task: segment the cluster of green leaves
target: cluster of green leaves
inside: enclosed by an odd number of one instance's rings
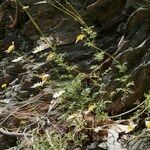
[[[150,90],[148,94],[145,93],[145,99],[146,97],[145,102],[145,106],[150,113]]]
[[[34,150],[65,150],[69,147],[73,147],[72,148],[76,147],[80,147],[82,146],[82,142],[81,141],[85,140],[86,136],[84,133],[81,133],[77,135],[75,132],[70,132],[61,134],[54,130],[50,130],[52,131],[45,131],[47,132],[43,135],[45,136],[34,136],[35,139],[33,139],[32,148]]]

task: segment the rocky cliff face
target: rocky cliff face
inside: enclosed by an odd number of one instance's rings
[[[128,72],[131,76],[135,83],[135,88],[134,86],[135,93],[131,97],[129,101],[127,99],[125,105],[128,104],[133,105],[127,102],[133,103],[138,99],[143,99],[143,93],[149,91],[149,58],[150,18],[149,20],[150,11],[149,2],[145,1],[127,1],[117,0],[113,1],[109,0],[102,0],[92,1],[70,1],[78,10],[85,19],[89,25],[90,24],[94,25],[98,35],[96,40],[99,47],[105,50],[109,53],[114,55],[117,59],[123,62],[128,62]],[[86,72],[90,72],[90,64],[96,63],[91,59],[95,52],[94,50],[83,46],[82,43],[75,45],[74,41],[77,35],[80,31],[80,24],[75,21],[71,18],[65,15],[49,4],[44,2],[45,1],[39,2],[38,0],[34,1],[25,1],[21,0],[22,4],[30,6],[28,11],[38,24],[41,29],[47,36],[48,40],[55,43],[60,53],[65,53],[65,59],[70,62],[78,65],[81,71]],[[46,50],[49,46],[43,42],[43,40],[37,32],[35,28],[27,16],[21,16],[24,12],[17,6],[11,2],[7,1],[1,2],[1,22],[4,22],[1,26],[1,42],[0,46],[3,52],[10,44],[13,40],[21,51],[29,48],[33,48],[33,46],[39,46],[43,45]],[[23,22],[18,26],[10,27],[15,20],[16,24],[20,22],[20,20],[16,19],[16,14],[22,18]],[[10,11],[10,6],[12,13],[12,20],[9,20],[9,18],[5,18],[5,12]],[[24,49],[21,46],[21,38],[17,37],[22,37],[28,43]],[[112,65],[110,60],[106,61],[107,67]],[[112,71],[108,76],[112,76],[118,74]],[[108,85],[113,83],[113,81],[109,81]],[[111,88],[115,89],[116,87],[112,85]],[[104,66],[104,70],[106,69]]]
[[[130,95],[122,99],[118,96],[113,98],[112,102],[107,109],[111,115],[114,115],[127,110],[133,107],[135,102],[144,100],[144,93],[150,91],[150,3],[147,1],[133,0],[135,1],[121,0],[70,0],[71,4],[74,6],[89,25],[94,25],[97,33],[96,43],[99,47],[115,57],[118,60],[123,63],[127,62],[127,74],[132,76],[130,78],[135,84],[132,89],[134,92]],[[40,80],[31,73],[30,70],[39,74],[43,72],[43,71],[53,76],[53,71],[52,64],[48,62],[45,62],[46,56],[50,52],[49,46],[43,39],[43,38],[37,31],[23,10],[12,2],[4,1],[0,3],[1,9],[0,21],[3,22],[0,26],[0,46],[1,52],[4,56],[0,63],[0,84],[9,84],[9,87],[5,91],[0,88],[0,99],[4,104],[2,108],[6,107],[9,110],[16,108],[17,106],[18,98],[19,97],[25,101],[31,101],[35,98],[41,101],[44,96],[44,104],[47,106],[47,102],[46,99],[51,99],[53,90],[46,87],[44,87],[41,92],[37,89],[35,90],[31,88],[33,84]],[[64,58],[68,63],[77,65],[79,67],[79,71],[87,73],[91,72],[90,66],[99,63],[94,61],[92,56],[96,53],[95,49],[84,46],[82,42],[75,44],[75,40],[80,31],[80,24],[72,18],[64,14],[49,4],[44,2],[38,3],[41,0],[21,0],[22,4],[30,6],[28,10],[30,14],[40,27],[50,43],[54,42],[57,48],[58,53],[64,54]],[[13,63],[11,61],[17,57],[14,55],[8,55],[4,52],[11,44],[14,41],[19,52],[23,54],[25,58],[30,58],[34,61],[34,65],[25,61]],[[115,77],[119,76],[118,72],[114,69],[103,77],[103,82],[107,84],[106,89],[109,92],[114,90],[120,86],[114,80]],[[104,72],[110,66],[114,68],[114,63],[110,58],[106,57],[102,64],[103,68],[100,72]],[[36,48],[34,47],[41,47],[45,50],[38,54],[34,54],[29,51]],[[2,114],[0,110],[1,120],[7,115],[8,111],[4,110]],[[9,26],[16,21],[16,25],[12,27]],[[64,70],[58,69],[58,71],[63,74]],[[5,16],[9,12],[11,18]],[[5,124],[10,123],[11,118]],[[46,106],[45,109],[40,111],[44,111],[48,109]],[[51,93],[46,92],[50,89]],[[16,14],[18,16],[14,21]]]

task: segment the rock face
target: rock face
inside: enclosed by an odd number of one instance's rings
[[[140,8],[135,11],[130,17],[127,22],[125,32],[120,41],[119,40],[118,48],[115,53],[116,58],[122,62],[127,62],[128,73],[131,75],[131,80],[133,80],[135,84],[134,90],[134,94],[128,97],[123,103],[122,107],[115,111],[122,111],[133,106],[134,102],[138,100],[143,100],[143,98],[144,92],[148,92],[150,88],[150,66],[149,62],[150,58],[150,20],[149,18],[150,14],[150,10],[149,6],[144,8]],[[118,100],[113,103],[111,109],[122,102],[119,98]],[[112,76],[112,74],[116,74],[115,72],[111,72],[108,76]],[[114,85],[113,89],[117,88]],[[109,82],[112,84],[112,81]]]
[[[112,27],[112,26],[117,24],[118,23],[119,23],[124,20],[125,15],[123,13],[126,7],[126,0],[97,0],[96,2],[92,4],[87,7],[88,13],[92,20],[94,21],[98,21],[101,25],[102,27],[106,29],[107,28]]]
[[[150,9],[147,5],[141,8],[136,9],[132,8],[132,4],[127,1],[117,0],[113,1],[109,0],[97,0],[97,1],[87,6],[87,15],[94,21],[100,23],[100,30],[102,29],[108,35],[103,35],[103,33],[99,33],[102,38],[97,40],[100,47],[106,49],[106,51],[110,52],[111,47],[115,57],[122,62],[127,62],[128,72],[131,76],[131,80],[135,81],[134,94],[130,96],[125,101],[121,102],[120,98],[116,98],[119,100],[115,100],[110,107],[110,112],[115,108],[118,103],[122,103],[122,105],[119,109],[119,107],[112,113],[118,113],[123,111],[133,106],[134,102],[137,100],[142,100],[143,98],[144,92],[148,92],[149,88],[150,79],[149,78],[149,49],[150,43],[149,39],[150,33],[149,34],[150,26],[150,18],[149,20],[150,13]],[[56,43],[59,47],[60,52],[64,53],[64,49],[66,54],[65,58],[67,61],[78,63],[82,71],[89,71],[88,66],[94,62],[90,59],[94,53],[94,51],[89,49],[88,50],[82,44],[76,46],[73,44],[76,36],[80,31],[80,25],[76,23],[70,18],[64,18],[59,11],[55,18],[53,18],[48,24],[51,22],[55,23],[55,19],[57,23],[55,25],[51,24],[55,30],[54,34],[52,29],[49,34],[53,33],[56,38]],[[108,87],[111,83],[111,91],[116,88],[116,84],[112,84],[114,82],[109,80]],[[41,26],[48,20],[43,21],[38,18],[39,24]],[[114,71],[106,76],[116,76],[117,72]],[[48,33],[46,25],[44,25],[44,30]],[[87,58],[90,63],[86,63]],[[33,36],[27,35],[28,38]],[[82,53],[79,49],[83,49]],[[70,22],[69,25],[66,23]],[[54,12],[57,10],[53,10]],[[112,32],[114,33],[112,36]],[[29,30],[28,28],[25,29]],[[127,16],[130,15],[130,17]]]
[[[142,0],[142,7],[138,5],[134,6],[132,4],[140,1],[116,0],[69,0],[84,18],[87,23],[94,25],[98,35],[96,39],[96,43],[99,47],[115,57],[118,60],[123,63],[127,62],[127,74],[131,75],[130,79],[136,83],[132,89],[135,92],[122,100],[119,95],[113,99],[111,105],[107,108],[111,115],[114,115],[125,111],[132,107],[136,101],[144,101],[144,93],[150,91],[150,6],[148,2]],[[9,109],[11,109],[9,105],[19,101],[26,100],[32,101],[36,98],[37,100],[42,101],[45,106],[43,112],[48,109],[47,105],[52,98],[53,90],[46,86],[42,87],[42,89],[33,89],[32,86],[37,82],[41,81],[39,78],[34,76],[31,72],[39,74],[44,72],[55,77],[55,73],[53,67],[55,66],[62,75],[64,71],[54,64],[49,62],[45,62],[46,57],[51,49],[49,48],[49,44],[45,43],[43,35],[39,34],[27,16],[26,15],[24,22],[25,22],[23,26],[16,27],[10,30],[4,30],[11,33],[9,34],[5,34],[0,25],[0,47],[3,52],[11,45],[12,41],[14,41],[17,48],[21,53],[25,52],[25,54],[22,61],[12,63],[12,60],[18,57],[10,54],[0,62],[0,84],[9,84],[9,86],[6,90],[0,89],[0,100]],[[20,0],[25,5],[29,5],[29,12],[40,28],[45,35],[49,43],[55,43],[56,47],[58,53],[64,54],[64,58],[68,63],[77,65],[80,71],[87,73],[91,72],[90,66],[98,63],[93,60],[93,56],[96,52],[96,50],[85,46],[82,42],[75,44],[75,40],[80,31],[80,24],[76,21],[56,9],[49,4],[41,3],[35,4],[41,0]],[[120,86],[113,79],[119,75],[115,68],[103,78],[103,82],[107,84],[106,89],[109,92],[114,90]],[[103,63],[103,72],[110,66],[114,68],[114,62],[109,58],[107,58]],[[44,51],[41,51],[40,54],[33,54],[30,50],[36,47],[42,47]],[[30,58],[34,63],[25,61],[24,60]],[[23,10],[21,10],[22,14]],[[9,119],[7,123],[9,123]]]

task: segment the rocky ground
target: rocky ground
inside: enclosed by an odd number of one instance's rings
[[[1,21],[0,26],[0,47],[1,51],[0,72],[0,84],[2,87],[0,90],[0,146],[2,150],[15,146],[18,142],[22,144],[25,140],[22,140],[24,136],[23,132],[36,129],[43,134],[44,127],[51,128],[56,121],[56,118],[60,115],[56,108],[57,104],[57,99],[54,98],[54,94],[57,90],[55,87],[57,83],[56,69],[61,76],[66,71],[52,61],[45,61],[51,50],[49,43],[54,43],[55,43],[57,53],[63,54],[64,60],[69,64],[78,66],[78,71],[89,74],[91,71],[90,66],[100,63],[92,59],[96,51],[94,48],[90,48],[86,46],[81,42],[75,44],[76,37],[81,31],[80,29],[81,25],[75,20],[44,1],[40,3],[40,0],[19,0],[25,6],[29,6],[28,11],[31,16],[39,26],[46,38],[46,43],[44,36],[39,33],[27,14],[21,7],[20,5],[12,1],[4,1],[0,2]],[[113,56],[122,62],[127,62],[127,74],[131,75],[131,80],[133,80],[135,84],[133,88],[134,93],[122,99],[118,96],[113,98],[112,102],[107,108],[108,113],[111,115],[116,115],[126,111],[134,107],[135,102],[143,102],[144,98],[144,93],[148,93],[150,89],[150,5],[149,1],[143,0],[145,1],[135,0],[131,1],[121,0],[90,0],[86,1],[82,0],[70,0],[71,4],[75,7],[90,27],[94,25],[97,34],[96,41],[97,46]],[[140,138],[134,139],[127,144],[128,150],[143,149],[147,150],[150,148],[149,137],[146,137],[147,132],[144,132]],[[105,87],[107,91],[111,91],[119,86],[114,81],[114,76],[118,76],[118,72],[114,69],[103,77],[103,81],[107,86]],[[52,82],[53,83],[47,82],[41,87],[34,88],[36,84],[41,82],[41,77],[37,76],[45,73]],[[101,73],[110,66],[113,68],[114,64],[110,58],[106,57],[102,64],[102,68]],[[13,41],[15,44],[15,52],[7,54],[5,51],[11,46]],[[79,148],[82,149],[98,149],[89,142],[86,146]],[[148,116],[147,111],[142,117],[142,119]],[[143,121],[140,126],[141,131],[143,128]],[[138,128],[136,132],[134,133],[140,132]],[[8,131],[2,129],[9,129],[9,133]],[[69,150],[76,149],[74,148],[70,148]]]

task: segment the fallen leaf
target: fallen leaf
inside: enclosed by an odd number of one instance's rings
[[[11,61],[13,62],[15,62],[13,63],[21,61],[23,57],[22,56],[17,58],[13,60]]]
[[[33,49],[35,50],[31,53],[35,54],[44,50],[45,49],[43,45],[41,45],[39,46]]]
[[[49,53],[48,57],[47,55],[46,61],[51,61],[53,59],[54,55],[54,53]]]
[[[42,87],[44,84],[43,80],[42,82],[35,83],[33,86],[30,87],[33,88]]]
[[[127,133],[128,133],[134,130],[137,125],[136,124],[132,124],[127,127],[127,131],[124,132]]]
[[[30,7],[28,6],[22,6],[23,9],[26,10]]]
[[[95,128],[94,131],[98,133],[102,128],[99,126]]]
[[[77,118],[82,118],[83,117],[82,114],[78,113],[74,113],[74,114],[69,115],[67,119],[67,120],[71,120]]]
[[[62,91],[56,92],[53,94],[53,98],[58,98],[59,97],[64,93],[66,92],[63,90]]]
[[[127,149],[123,147],[121,143],[118,141],[119,136],[119,132],[120,133],[124,131],[124,125],[114,124],[116,125],[112,125],[108,130],[107,140],[104,144],[104,142],[99,144],[98,146],[105,149],[114,150],[127,150]]]

